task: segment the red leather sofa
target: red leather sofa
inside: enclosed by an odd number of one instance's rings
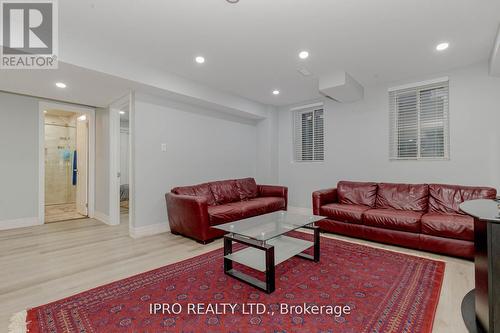
[[[497,196],[495,188],[434,184],[399,184],[364,182],[354,182],[342,181],[337,184],[337,188],[317,191],[312,194],[314,214],[328,217],[316,224],[324,231],[427,251],[470,259],[474,259],[474,219],[460,211],[459,204],[468,200],[486,198],[493,199]]]
[[[179,234],[193,239],[204,244],[224,235],[223,231],[211,228],[213,226],[272,212],[287,209],[288,191],[287,187],[268,185],[257,185],[253,178],[218,181],[191,186],[175,188],[165,195],[170,229],[173,234]]]

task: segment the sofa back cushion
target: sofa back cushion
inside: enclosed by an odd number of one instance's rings
[[[376,200],[376,208],[403,210],[421,212],[426,212],[428,208],[428,202],[429,188],[427,184],[405,184],[383,183],[379,183]]]
[[[255,198],[258,196],[258,188],[256,182],[254,178],[245,178],[243,179],[237,179],[236,182],[236,186],[238,190],[240,197],[241,200],[247,200]]]
[[[171,192],[175,194],[182,195],[205,197],[207,200],[208,205],[213,206],[216,202],[216,201],[210,187],[209,183],[206,183],[202,184],[190,186],[180,187],[173,188]]]
[[[337,186],[337,192],[339,203],[344,204],[348,204],[363,205],[367,206],[374,207],[375,205],[377,190],[377,183],[371,182],[358,182],[340,181]]]
[[[171,190],[171,192],[178,195],[182,195],[195,196],[195,194],[193,186],[186,186],[184,187],[176,187]]]
[[[223,204],[238,201],[240,201],[240,193],[236,184],[236,180],[226,180],[222,181],[218,181],[209,183],[210,184],[210,188],[214,196],[215,200],[217,204]]]
[[[496,195],[496,189],[487,187],[475,187],[455,185],[435,184],[431,184],[429,187],[429,212],[438,213],[452,213],[466,215],[460,210],[459,206],[463,201],[478,199],[495,199]]]

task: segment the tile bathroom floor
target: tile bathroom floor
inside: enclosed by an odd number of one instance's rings
[[[86,217],[86,216],[79,214],[76,209],[76,203],[72,203],[68,204],[63,204],[49,205],[45,206],[45,223],[50,223],[63,221],[75,219],[81,219]]]

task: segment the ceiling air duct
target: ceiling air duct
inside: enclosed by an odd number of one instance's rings
[[[363,86],[359,83],[352,77],[346,72],[339,72],[332,75],[319,78],[319,89],[320,93],[334,100],[342,103],[346,103],[353,102],[363,99],[364,95],[364,90]]]

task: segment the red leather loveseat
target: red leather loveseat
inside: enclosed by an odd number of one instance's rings
[[[286,187],[269,185],[257,185],[253,178],[218,181],[191,186],[175,188],[165,195],[170,228],[172,234],[179,234],[193,239],[204,244],[224,235],[223,231],[211,228],[213,226],[272,212],[287,209],[287,195],[288,191]]]
[[[468,200],[485,198],[494,199],[497,191],[493,188],[435,184],[399,184],[364,182],[356,182],[340,181],[337,188],[317,191],[312,194],[314,214],[328,217],[316,224],[324,231],[392,244],[470,259],[474,259],[474,219],[460,211],[459,204]]]

